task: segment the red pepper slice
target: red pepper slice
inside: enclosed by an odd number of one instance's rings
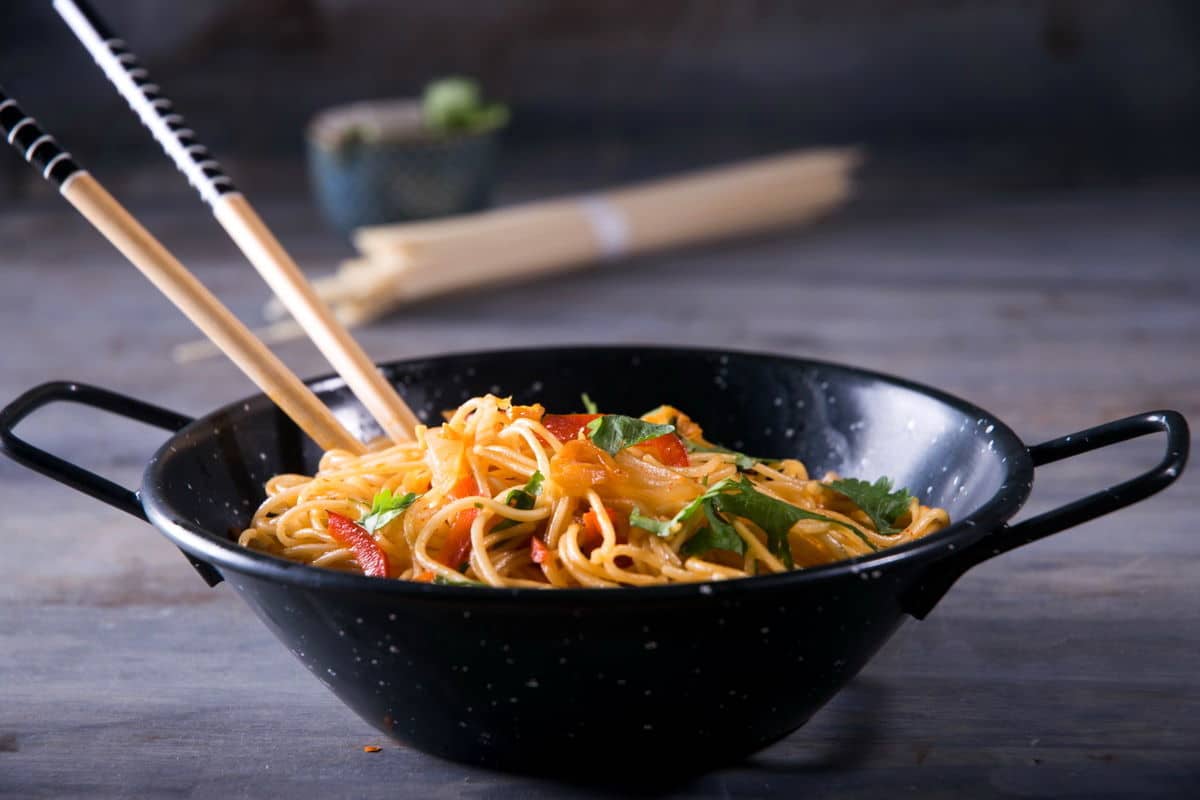
[[[578,540],[581,550],[587,551],[601,544],[603,540],[602,530],[597,513],[593,510],[588,510],[582,517],[583,526]]]
[[[637,446],[652,454],[662,465],[674,467],[686,467],[690,464],[686,448],[681,438],[673,432],[641,442]]]
[[[466,508],[458,513],[444,541],[439,559],[446,566],[457,569],[468,560],[471,549],[471,528],[479,512],[477,508]],[[448,494],[451,500],[480,495],[480,488],[472,475],[468,475],[458,481]]]
[[[592,421],[599,418],[601,414],[584,414],[555,414],[545,415],[542,419],[542,424],[561,441],[565,443],[578,438],[581,431]]]
[[[582,522],[583,526],[579,536],[579,547],[586,553],[603,543],[603,534],[598,515],[594,510],[589,510],[582,515]],[[628,541],[628,535],[621,518],[605,506],[606,514],[613,525],[617,542],[622,544]]]
[[[534,563],[539,564],[545,563],[551,559],[551,554],[549,549],[543,541],[536,535],[531,538],[531,559]]]
[[[375,577],[389,577],[390,565],[387,555],[380,547],[372,535],[362,527],[351,520],[331,511],[328,515],[328,530],[335,540],[350,549],[364,574]]]

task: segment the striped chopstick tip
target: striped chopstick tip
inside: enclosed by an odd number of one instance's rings
[[[56,141],[54,137],[42,130],[34,118],[25,113],[14,98],[8,96],[0,89],[0,133],[22,156],[29,163],[38,169],[44,179],[51,180],[60,186],[80,169],[70,156]]]

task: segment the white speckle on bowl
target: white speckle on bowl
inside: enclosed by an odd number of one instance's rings
[[[712,595],[713,591],[712,587],[708,585],[700,585],[698,588],[699,593],[705,595]]]
[[[649,650],[653,650],[657,648],[657,642],[653,641],[649,641],[644,644],[644,649]]]

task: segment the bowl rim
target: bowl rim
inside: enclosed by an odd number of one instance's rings
[[[160,465],[194,441],[209,436],[216,418],[249,414],[272,402],[261,393],[242,398],[203,415],[175,433],[154,453],[144,469],[138,497],[151,523],[185,552],[214,565],[228,581],[226,570],[304,588],[431,600],[499,600],[561,603],[606,602],[600,598],[637,598],[639,602],[793,586],[856,574],[864,579],[881,577],[884,570],[910,567],[948,555],[995,531],[1020,510],[1032,490],[1033,466],[1027,446],[1005,422],[978,406],[939,389],[885,373],[835,362],[749,350],[677,346],[623,344],[615,345],[571,345],[469,350],[383,362],[378,366],[392,379],[400,369],[455,360],[493,358],[503,355],[540,355],[553,359],[604,352],[624,352],[632,355],[702,355],[768,361],[838,371],[916,392],[991,425],[999,452],[1008,451],[1002,486],[975,511],[928,537],[877,552],[808,569],[743,578],[639,587],[542,589],[420,583],[395,579],[381,579],[308,565],[246,548],[187,519],[175,519],[161,489]],[[346,387],[338,375],[325,375],[304,381],[318,396]]]

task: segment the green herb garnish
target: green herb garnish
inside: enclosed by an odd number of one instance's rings
[[[790,530],[799,520],[814,520],[836,525],[849,530],[861,539],[873,550],[878,549],[861,530],[850,524],[830,517],[803,509],[759,492],[747,478],[743,477],[733,485],[734,491],[723,491],[715,496],[714,505],[717,510],[748,519],[766,532],[768,539],[768,549],[789,567],[794,565],[787,537]]]
[[[590,397],[587,392],[581,393],[581,400],[586,412],[591,414],[595,414],[599,413],[598,406]]]
[[[848,498],[870,517],[877,531],[884,535],[892,535],[901,531],[893,525],[909,508],[912,498],[907,489],[902,487],[893,491],[892,481],[886,477],[881,477],[873,484],[863,480],[851,478],[835,480],[826,485],[834,491]]]
[[[735,485],[734,479],[725,479],[709,488],[702,494],[693,499],[671,518],[667,520],[661,520],[643,515],[635,506],[630,516],[630,524],[652,532],[661,537],[667,537],[678,531],[678,526],[683,522],[689,519],[719,492],[723,489]]]
[[[649,423],[633,417],[612,414],[602,416],[588,423],[586,429],[593,444],[612,455],[616,455],[620,450],[675,431],[674,426]]]
[[[480,582],[465,578],[451,578],[440,574],[435,575],[431,582],[434,584],[443,585],[467,586],[476,587],[484,585]]]
[[[682,555],[688,557],[712,550],[728,550],[741,555],[745,554],[747,546],[745,541],[737,532],[714,508],[711,499],[703,504],[703,508],[708,524],[685,542],[681,548]]]
[[[540,471],[535,471],[523,488],[515,488],[506,493],[505,504],[512,508],[522,510],[530,510],[535,506],[537,497],[540,493],[544,477]],[[505,519],[493,528],[494,531],[500,531],[514,526],[521,523],[511,519]]]
[[[756,463],[772,461],[776,459],[757,458],[719,445],[704,445],[684,438],[684,445],[688,452],[715,453],[731,455],[735,457],[735,464],[739,470],[750,470]]]
[[[406,510],[420,495],[411,492],[400,495],[395,495],[388,489],[382,489],[373,497],[371,510],[357,522],[360,526],[372,533],[388,524]]]
[[[635,508],[630,518],[630,524],[650,531],[664,537],[672,535],[678,530],[678,525],[703,509],[709,522],[708,527],[691,538],[701,540],[688,548],[690,553],[702,552],[701,547],[728,549],[741,553],[745,552],[743,540],[717,512],[750,520],[767,534],[769,550],[790,568],[794,565],[787,536],[794,524],[803,519],[820,521],[846,528],[860,538],[873,550],[878,549],[860,529],[845,522],[801,508],[771,497],[757,490],[747,477],[737,479],[729,478],[716,484],[688,504],[669,520],[663,521],[644,516]],[[733,544],[732,537],[737,537],[741,545]]]
[[[667,520],[661,520],[651,517],[642,514],[636,506],[632,509],[629,520],[630,525],[638,527],[656,534],[661,537],[666,537],[671,535],[671,529],[675,519]]]

